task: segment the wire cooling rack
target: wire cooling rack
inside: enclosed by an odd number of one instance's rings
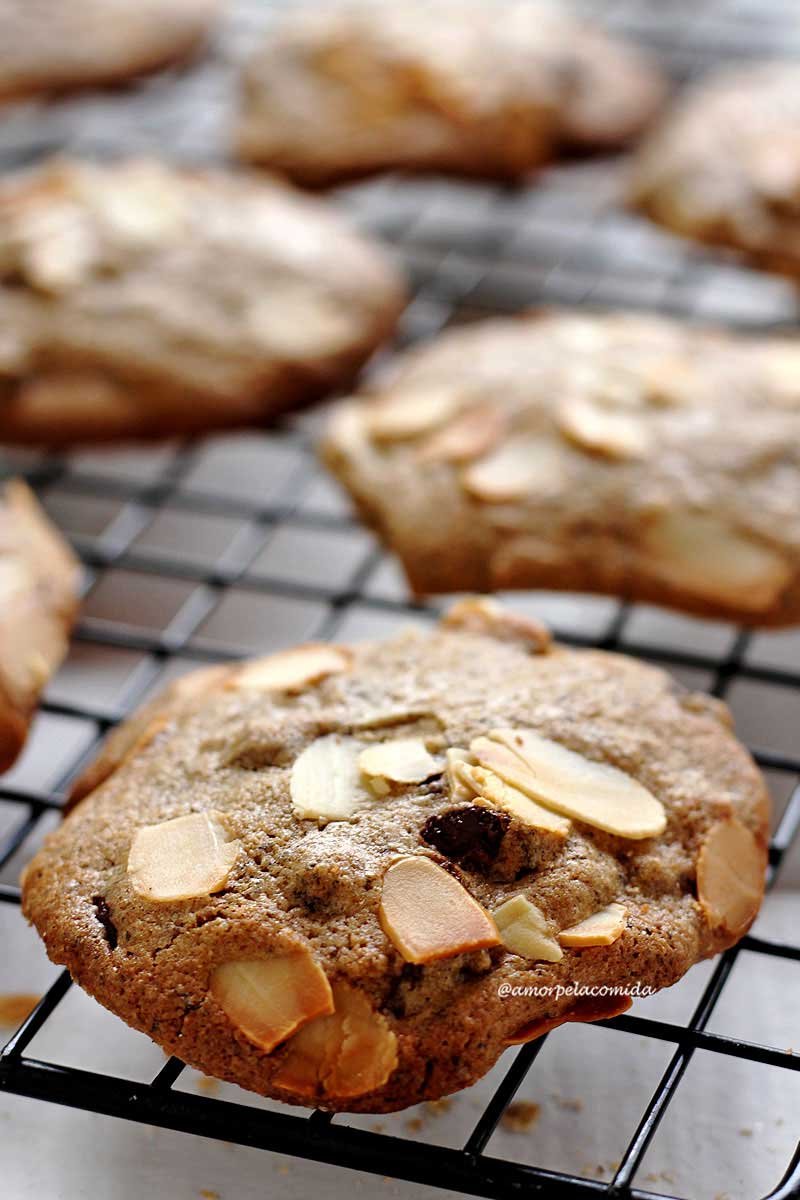
[[[0,804],[7,815],[0,850],[0,902],[19,904],[16,870],[63,802],[68,785],[108,731],[156,687],[196,664],[268,650],[303,638],[385,633],[402,621],[430,621],[437,606],[409,603],[392,562],[356,524],[316,464],[311,446],[321,416],[313,413],[269,431],[107,454],[8,454],[4,468],[24,474],[70,537],[86,566],[85,605],[68,666],[48,690],[39,723],[65,721],[80,730],[46,781],[19,768],[0,781]],[[792,325],[797,316],[795,292],[786,282],[740,268],[733,258],[712,257],[624,213],[618,205],[622,169],[617,161],[589,160],[552,169],[528,189],[386,179],[339,192],[336,197],[362,227],[393,242],[411,277],[414,292],[397,340],[403,345],[463,320],[538,304],[631,306],[760,329]],[[172,1058],[147,1084],[28,1056],[28,1051],[72,986],[63,972],[0,1053],[0,1090],[149,1124],[487,1197],[665,1196],[638,1186],[637,1170],[697,1050],[790,1071],[800,1070],[800,1056],[773,1045],[712,1032],[708,1024],[738,960],[769,957],[800,963],[799,947],[750,935],[718,960],[688,1021],[669,1021],[628,1014],[602,1026],[664,1044],[672,1053],[609,1180],[550,1170],[485,1153],[499,1121],[538,1058],[546,1038],[520,1049],[462,1146],[432,1145],[348,1125],[330,1114],[301,1115],[285,1106],[266,1111],[177,1090],[183,1064]],[[164,150],[186,157],[219,156],[232,61],[264,16],[262,4],[239,3],[219,53],[185,73],[167,73],[119,95],[81,98],[46,109],[22,105],[0,131],[0,159],[8,167],[48,151]],[[594,600],[574,610],[545,597],[553,609],[557,636],[569,643],[624,650],[704,682],[716,696],[731,698],[736,688],[761,688],[775,710],[799,703],[800,673],[783,654],[758,650],[762,639],[744,630],[666,641],[651,637],[642,610],[610,600]],[[730,56],[800,53],[800,25],[786,24],[787,5],[753,0],[675,0],[669,5],[621,0],[602,9],[606,24],[651,46],[675,76],[686,78]],[[800,751],[756,737],[752,752],[788,799],[769,848],[771,885],[800,827]],[[122,664],[114,691],[87,702],[69,663],[84,667],[99,655]],[[800,1197],[800,1146],[778,1184],[771,1197]],[[34,736],[28,758],[45,753],[46,736]]]

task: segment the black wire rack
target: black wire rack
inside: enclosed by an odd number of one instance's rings
[[[345,636],[355,613],[378,633],[402,620],[431,621],[438,606],[409,602],[385,555],[357,525],[322,477],[311,447],[322,415],[317,412],[261,433],[177,444],[120,455],[9,453],[3,469],[24,474],[69,534],[86,567],[84,617],[75,634],[76,644],[136,653],[141,664],[121,703],[89,705],[66,689],[49,689],[44,714],[79,719],[92,731],[47,788],[0,780],[0,802],[16,815],[0,841],[0,879],[30,851],[48,817],[61,808],[70,782],[109,730],[161,681],[198,662],[222,660],[307,637]],[[619,204],[622,170],[618,161],[587,160],[553,168],[528,189],[386,179],[340,191],[336,198],[362,227],[391,241],[408,270],[414,291],[397,340],[402,345],[479,316],[544,304],[636,307],[757,329],[793,326],[798,316],[795,292],[787,282],[742,269],[733,258],[707,255],[624,213]],[[537,1059],[545,1039],[521,1048],[462,1146],[431,1145],[347,1125],[323,1111],[301,1116],[288,1107],[267,1111],[174,1089],[184,1064],[171,1058],[148,1084],[29,1057],[27,1051],[72,986],[64,971],[0,1052],[0,1090],[100,1113],[480,1196],[665,1196],[635,1186],[636,1172],[697,1050],[791,1071],[800,1070],[800,1056],[774,1046],[712,1033],[708,1025],[738,958],[765,955],[800,964],[800,947],[751,935],[720,957],[689,1019],[681,1023],[624,1014],[603,1026],[665,1043],[673,1052],[609,1181],[494,1158],[485,1151],[498,1123]],[[185,74],[170,73],[113,98],[72,100],[50,111],[21,111],[0,134],[0,161],[9,166],[56,148],[102,152],[114,145],[206,155],[224,113],[228,51]],[[676,77],[687,78],[726,58],[800,53],[800,22],[786,24],[788,5],[757,0],[675,0],[671,5],[621,0],[603,8],[606,24],[651,46]],[[704,672],[714,694],[723,698],[742,679],[772,686],[788,699],[800,690],[800,671],[750,655],[753,634],[738,630],[721,654],[698,644],[677,647],[628,637],[637,610],[611,602],[601,630],[555,629],[563,642],[624,650],[677,671]],[[754,745],[758,764],[783,780],[789,797],[769,847],[771,886],[800,827],[800,754]],[[219,552],[175,552],[175,533],[212,520]],[[257,0],[240,4],[228,39],[234,48],[243,42],[263,15]],[[780,1181],[771,1198],[800,1197],[800,1145]],[[21,892],[13,882],[0,882],[0,902],[18,906]],[[219,613],[225,609],[239,634],[220,633]],[[303,552],[285,553],[280,544],[293,537]],[[129,597],[125,614],[114,607],[121,594]]]

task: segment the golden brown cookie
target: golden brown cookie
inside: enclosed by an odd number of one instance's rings
[[[223,0],[0,0],[0,101],[37,94],[116,83],[168,65],[195,52],[204,43],[223,6]]]
[[[159,435],[259,423],[348,381],[393,325],[405,298],[399,277],[377,248],[360,238],[327,209],[276,181],[211,169],[190,170],[139,160],[106,165],[64,160],[4,180],[0,192],[0,441],[57,443]]]
[[[694,86],[659,123],[640,149],[632,169],[631,202],[653,219],[684,236],[745,252],[758,266],[795,276],[800,272],[800,66],[797,62],[772,62],[728,68]]]
[[[69,633],[77,612],[78,599],[79,565],[60,535],[50,524],[28,487],[21,480],[12,480],[0,490],[0,770],[6,770],[13,762],[24,744],[40,693],[61,662],[66,652]]]
[[[563,311],[492,320],[451,331],[405,354],[334,417],[323,448],[324,459],[353,497],[362,515],[400,557],[412,587],[418,593],[539,587],[606,593],[755,625],[778,626],[800,622],[800,351],[794,339],[737,337],[654,316]]]
[[[23,886],[23,910],[44,938],[48,953],[97,999],[181,1059],[207,1072],[287,1102],[358,1111],[387,1111],[466,1087],[487,1071],[507,1045],[529,1039],[564,1021],[599,1019],[626,1008],[633,996],[674,983],[692,963],[732,945],[756,916],[764,886],[768,803],[761,776],[733,734],[724,704],[686,693],[660,669],[618,656],[553,646],[541,625],[509,616],[491,600],[471,599],[457,606],[438,629],[356,647],[310,645],[252,662],[212,669],[182,681],[115,737],[100,769],[78,788],[82,799],[28,867]]]
[[[383,170],[438,171],[487,177],[520,178],[567,146],[610,148],[626,143],[648,123],[663,98],[664,85],[657,68],[635,49],[609,39],[550,6],[516,2],[505,6],[490,0],[415,0],[397,5],[356,3],[305,7],[272,28],[244,70],[237,144],[241,157],[276,169],[305,184],[318,185]]]

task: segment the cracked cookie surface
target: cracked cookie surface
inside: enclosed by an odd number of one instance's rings
[[[237,141],[241,157],[270,166],[305,184],[320,185],[381,170],[441,171],[494,178],[521,178],[568,146],[600,149],[621,146],[644,128],[663,99],[664,84],[657,68],[640,51],[595,31],[551,5],[523,3],[498,4],[492,0],[409,0],[401,5],[339,4],[307,7],[276,24],[244,69]]]
[[[625,996],[555,995],[555,986],[660,988],[674,982],[696,961],[728,946],[750,926],[763,894],[768,806],[762,778],[733,733],[723,704],[686,693],[661,670],[620,656],[553,646],[541,626],[511,617],[489,600],[465,600],[431,633],[403,632],[386,642],[342,649],[339,664],[324,655],[288,688],[260,687],[242,664],[213,668],[180,681],[112,736],[100,765],[78,784],[76,806],[26,870],[23,910],[41,933],[49,954],[97,999],[178,1057],[207,1072],[288,1102],[359,1111],[387,1111],[465,1087],[487,1071],[505,1047],[567,1020],[600,1019],[626,1007]]]
[[[564,311],[491,320],[452,330],[402,355],[335,415],[323,446],[323,458],[354,499],[362,516],[399,556],[415,593],[482,591],[536,587],[608,593],[753,625],[778,626],[798,623],[800,612],[800,350],[791,338],[751,338],[707,330],[655,316]]]
[[[65,158],[5,179],[0,186],[0,439],[7,442],[57,443],[163,435],[261,423],[349,381],[376,346],[389,333],[404,302],[403,283],[378,248],[351,231],[332,211],[275,180],[210,168],[186,169],[143,159],[101,165]]]

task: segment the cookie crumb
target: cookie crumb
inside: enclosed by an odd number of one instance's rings
[[[414,1117],[409,1119],[405,1122],[405,1126],[408,1131],[412,1133],[417,1133],[421,1131],[424,1123],[420,1117]]]
[[[513,1133],[524,1133],[531,1129],[538,1119],[541,1111],[541,1106],[537,1103],[529,1101],[514,1101],[509,1105],[501,1118],[501,1123],[506,1130]]]
[[[219,1081],[213,1077],[203,1076],[198,1082],[197,1086],[199,1091],[211,1096],[215,1095],[218,1091],[219,1087]]]
[[[738,1130],[740,1137],[753,1137],[753,1129],[750,1127],[743,1127]]]
[[[199,1195],[203,1200],[222,1200],[219,1191],[204,1188],[200,1190]]]
[[[438,1100],[426,1102],[425,1107],[428,1112],[434,1116],[439,1116],[449,1111],[452,1105],[452,1098],[448,1097],[444,1097]]]
[[[383,1132],[385,1127],[382,1122],[376,1122],[370,1127],[371,1131],[379,1134]]]
[[[42,998],[38,994],[26,993],[8,993],[0,996],[0,1027],[16,1028],[26,1019]]]
[[[583,1111],[584,1105],[583,1100],[579,1098],[562,1097],[557,1094],[552,1094],[552,1098],[559,1108],[566,1111],[579,1112]]]

